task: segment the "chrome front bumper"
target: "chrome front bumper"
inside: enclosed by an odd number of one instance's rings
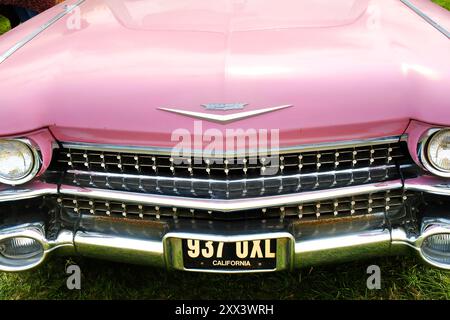
[[[40,265],[51,255],[78,255],[115,261],[185,270],[181,259],[181,245],[175,240],[186,238],[220,241],[238,241],[275,238],[286,239],[278,253],[276,270],[258,270],[258,272],[265,271],[287,270],[321,264],[342,262],[381,256],[405,254],[409,252],[416,252],[429,263],[437,267],[449,269],[448,266],[436,264],[426,259],[421,253],[421,244],[425,236],[436,233],[450,233],[450,220],[439,220],[429,221],[421,229],[430,230],[426,235],[410,236],[404,228],[384,228],[382,218],[370,221],[362,220],[354,224],[351,231],[348,230],[348,224],[344,222],[337,224],[314,227],[314,232],[308,226],[287,228],[268,232],[249,231],[243,235],[232,232],[197,232],[178,230],[160,230],[161,226],[145,227],[128,224],[112,225],[108,223],[109,231],[104,231],[104,226],[81,231],[61,230],[56,240],[45,239],[43,224],[21,224],[11,228],[3,229],[0,233],[0,240],[10,237],[28,237],[39,241],[45,249],[44,253],[39,259],[24,265],[2,264],[0,271],[23,271]],[[237,272],[226,270],[199,270],[191,269],[187,271],[218,272]],[[242,270],[238,272],[253,272]]]
[[[232,223],[211,221],[176,221],[172,222],[154,221],[138,221],[86,216],[72,229],[61,228],[56,236],[47,239],[44,222],[17,221],[12,225],[3,226],[0,230],[0,240],[20,236],[31,238],[41,243],[44,253],[37,259],[14,264],[0,260],[0,271],[21,271],[38,266],[49,256],[54,254],[65,255],[79,254],[83,256],[184,270],[179,239],[186,238],[222,241],[224,242],[278,238],[283,240],[279,246],[276,269],[263,271],[285,270],[325,263],[332,263],[386,255],[395,255],[415,252],[427,262],[437,267],[450,269],[449,265],[435,263],[422,254],[421,247],[424,239],[431,235],[441,233],[450,233],[450,219],[445,218],[446,213],[435,218],[424,213],[420,223],[420,232],[411,232],[406,224],[391,226],[383,213],[348,219],[344,218],[320,221],[320,223],[274,222],[262,224],[260,220],[237,225]],[[431,177],[420,177],[404,181],[397,187],[398,181],[377,184],[379,188],[400,187],[407,190],[450,197],[450,185],[443,180]],[[26,187],[0,190],[0,202],[22,200],[47,195],[64,193],[66,189],[39,182],[35,182]],[[312,197],[323,199],[335,195],[325,192],[311,194]],[[93,192],[88,190],[72,189],[66,192],[74,193]],[[223,270],[216,270],[212,272],[231,272]],[[308,193],[304,193],[301,197],[308,197]],[[278,199],[283,204],[286,199]],[[331,192],[343,192],[338,189]]]

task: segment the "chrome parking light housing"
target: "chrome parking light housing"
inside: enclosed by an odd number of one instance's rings
[[[433,235],[427,238],[424,242],[422,246],[422,250],[424,255],[429,259],[442,264],[449,265],[450,263],[450,233],[445,233],[443,234],[439,234]]]
[[[27,270],[40,264],[44,260],[46,255],[45,251],[46,243],[45,236],[41,225],[37,224],[31,224],[21,227],[14,227],[5,229],[0,232],[0,270],[5,271],[18,271]]]
[[[450,268],[450,220],[443,218],[435,218],[431,219],[426,219],[422,224],[422,230],[421,235],[416,242],[416,246],[419,250],[420,256],[428,263],[433,266],[444,269],[449,270]]]

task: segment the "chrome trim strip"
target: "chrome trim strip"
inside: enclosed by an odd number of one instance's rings
[[[46,195],[54,195],[58,194],[58,188],[56,184],[51,184],[39,181],[36,181],[19,187],[5,186],[0,187],[0,202],[11,201],[16,201],[39,197]],[[423,192],[440,195],[450,196],[450,182],[445,179],[432,176],[420,176],[422,177],[404,180],[404,190]],[[118,195],[114,192],[120,193],[120,199],[128,200],[127,195],[137,196],[138,202],[151,203],[150,199],[153,195],[94,189],[86,189],[73,186],[61,186],[62,194],[69,194],[83,196],[97,192],[105,199],[110,199]],[[318,193],[322,194],[324,199],[336,196],[345,196],[349,190],[355,190],[372,186],[373,190],[372,192],[383,191],[392,187],[392,189],[400,188],[401,184],[400,180],[390,181],[391,182],[355,186],[342,188],[313,191],[314,194]],[[308,196],[312,192],[304,192],[300,194],[289,195],[295,197],[303,201],[309,201]],[[165,203],[170,202],[173,206],[173,201],[179,197],[164,196],[156,195],[158,198],[163,197]],[[183,198],[181,199],[205,202],[215,202],[218,200]],[[391,186],[381,190],[379,186],[384,186],[387,184]],[[315,195],[312,199],[319,200],[322,198]],[[227,203],[224,205],[230,205],[229,200],[220,200]],[[231,200],[235,203],[243,200],[240,199],[236,200]]]
[[[405,133],[401,135],[399,141],[402,142],[407,142],[408,140],[408,135],[409,134]]]
[[[7,51],[0,55],[0,64],[4,62],[8,58],[44,31],[73,10],[75,8],[81,5],[85,0],[78,0],[75,4],[71,5],[65,5],[64,10],[55,16],[47,22],[31,33],[26,36],[13,46],[7,50]]]
[[[225,184],[234,183],[245,183],[257,181],[264,181],[290,179],[298,179],[308,177],[316,177],[332,175],[347,174],[363,172],[367,172],[373,170],[386,170],[395,168],[397,165],[383,165],[381,166],[365,167],[352,169],[338,170],[334,170],[319,172],[288,175],[280,175],[266,176],[257,178],[221,180],[215,179],[207,179],[163,176],[151,176],[143,175],[125,174],[105,172],[72,170],[68,170],[67,173],[77,175],[84,175],[97,177],[120,178],[127,179],[150,180],[180,181],[185,182],[221,183]]]
[[[450,39],[450,32],[447,30],[442,26],[436,22],[409,1],[407,0],[400,0],[401,2],[407,6],[428,23],[431,25],[449,39]]]
[[[4,186],[0,187],[0,202],[25,200],[42,196],[47,195],[54,195],[58,193],[57,185],[53,184],[50,184],[38,181],[36,181],[22,186],[14,187],[8,186]]]
[[[376,145],[392,143],[399,143],[401,136],[386,136],[388,137],[366,139],[364,140],[352,140],[331,142],[284,147],[272,152],[281,154],[312,151],[320,151],[330,149],[338,149],[350,147],[358,147],[372,145]],[[72,149],[93,151],[114,152],[160,155],[171,155],[173,148],[165,147],[152,147],[130,146],[124,146],[104,144],[81,143],[69,142],[63,142],[62,145],[65,148]],[[232,150],[232,151],[219,154],[216,156],[225,155],[235,156],[244,155],[257,155],[261,152],[257,150],[252,150],[236,151]],[[203,150],[192,150],[190,154],[202,156]]]
[[[423,192],[433,194],[446,196],[450,196],[450,182],[448,179],[444,179],[432,176],[421,176],[421,177],[410,179],[405,180],[404,185],[404,190]]]
[[[257,198],[246,198],[234,200],[208,199],[180,197],[151,194],[143,194],[110,190],[104,190],[63,185],[59,188],[62,195],[67,195],[105,200],[112,200],[143,204],[166,207],[177,207],[211,211],[231,212],[245,210],[274,207],[297,204],[306,202],[327,200],[341,197],[345,197],[390,190],[403,188],[403,184],[401,180],[395,180],[379,183],[347,187],[306,192]]]

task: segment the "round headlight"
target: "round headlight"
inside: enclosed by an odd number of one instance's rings
[[[33,172],[35,168],[35,162],[36,160],[33,151],[27,144],[21,141],[11,140],[0,140],[0,182],[13,185],[23,183],[31,179],[36,172]]]
[[[431,137],[428,143],[427,152],[427,157],[430,163],[436,170],[441,171],[445,175],[450,174],[450,129],[445,129],[437,132]]]

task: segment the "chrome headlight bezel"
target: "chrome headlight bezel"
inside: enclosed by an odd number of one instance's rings
[[[422,164],[424,168],[434,175],[447,178],[450,178],[450,170],[444,170],[438,167],[430,160],[429,155],[429,149],[430,143],[434,136],[440,132],[444,131],[450,131],[450,128],[444,127],[438,127],[430,129],[423,134],[419,141],[418,148],[418,157]]]
[[[31,152],[33,158],[33,162],[29,171],[24,176],[19,179],[7,179],[0,177],[0,184],[15,185],[19,185],[28,182],[34,178],[40,170],[42,162],[40,154],[39,149],[33,142],[28,139],[24,138],[20,138],[16,139],[0,139],[2,141],[10,141],[19,142],[25,145]]]

